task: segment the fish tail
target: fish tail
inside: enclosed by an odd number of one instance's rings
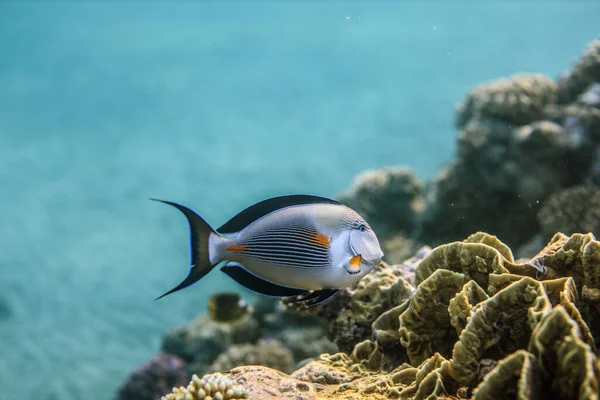
[[[173,202],[151,198],[150,200],[161,202],[172,206],[176,208],[185,215],[189,225],[190,231],[190,241],[191,267],[188,275],[179,285],[158,297],[154,300],[157,300],[170,294],[185,288],[193,284],[202,278],[210,272],[218,262],[211,263],[209,239],[212,235],[220,237],[201,216],[192,210],[182,205]]]

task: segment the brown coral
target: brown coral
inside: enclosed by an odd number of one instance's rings
[[[477,86],[468,94],[466,98],[458,107],[458,118],[457,123],[459,127],[464,126],[470,119],[481,117],[498,119],[519,124],[526,124],[537,120],[542,116],[544,107],[554,101],[557,89],[555,82],[551,78],[538,74],[518,74],[507,78],[503,78]]]
[[[554,233],[559,232],[569,235],[578,232],[590,232],[596,235],[600,233],[600,188],[594,186],[581,185],[569,188],[551,195],[544,203],[541,208],[538,215],[539,222],[543,233],[547,236],[551,237]]]
[[[400,277],[405,273],[401,265],[391,266],[385,263],[381,263],[373,271],[358,282],[353,287],[344,289],[334,299],[317,309],[308,310],[299,305],[283,301],[291,309],[298,310],[303,313],[316,313],[330,324],[329,337],[338,347],[342,351],[350,353],[355,344],[369,338],[372,332],[371,326],[375,319],[385,311],[409,297],[413,290],[410,284]]]
[[[255,344],[245,344],[232,346],[218,356],[209,368],[210,372],[226,371],[239,366],[248,365],[261,365],[279,370],[285,372],[290,373],[294,370],[293,356],[290,350],[283,346],[279,341],[272,339],[263,340]]]
[[[558,84],[558,102],[563,104],[571,102],[582,93],[592,84],[600,81],[600,38],[589,44],[580,57],[574,64],[571,70],[567,73],[563,74]]]
[[[380,235],[399,232],[410,233],[415,227],[417,217],[423,206],[423,200],[422,196],[423,184],[420,180],[411,170],[404,167],[387,167],[374,170],[365,171],[356,177],[350,189],[339,196],[340,201],[359,212]],[[381,215],[381,210],[386,210],[385,215]]]

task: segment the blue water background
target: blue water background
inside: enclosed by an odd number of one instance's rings
[[[428,179],[455,154],[454,107],[475,84],[521,71],[559,75],[598,33],[599,2],[486,1],[325,3],[313,2],[207,2],[203,4],[144,2],[78,4],[74,2],[3,2],[0,8],[0,295],[10,306],[13,316],[0,322],[0,398],[15,398],[108,400],[127,372],[157,351],[161,333],[203,311],[210,292],[240,288],[217,271],[188,290],[153,303],[152,299],[177,284],[187,273],[189,251],[186,221],[173,209],[147,200],[148,196],[188,203],[216,227],[245,206],[269,196],[299,192],[334,196],[349,186],[354,176],[365,169],[391,165],[407,165]]]

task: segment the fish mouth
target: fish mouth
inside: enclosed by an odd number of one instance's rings
[[[373,266],[378,264],[382,261],[383,255],[382,251],[379,256],[370,259],[361,254],[355,250],[351,243],[350,244],[350,249],[354,256],[360,256],[361,258],[361,263],[365,264],[366,265]]]

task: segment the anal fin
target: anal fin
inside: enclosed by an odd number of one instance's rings
[[[298,289],[279,285],[263,279],[249,272],[239,265],[234,263],[229,263],[219,269],[239,284],[253,291],[266,296],[277,297],[282,297],[297,296],[306,292],[306,290]]]

